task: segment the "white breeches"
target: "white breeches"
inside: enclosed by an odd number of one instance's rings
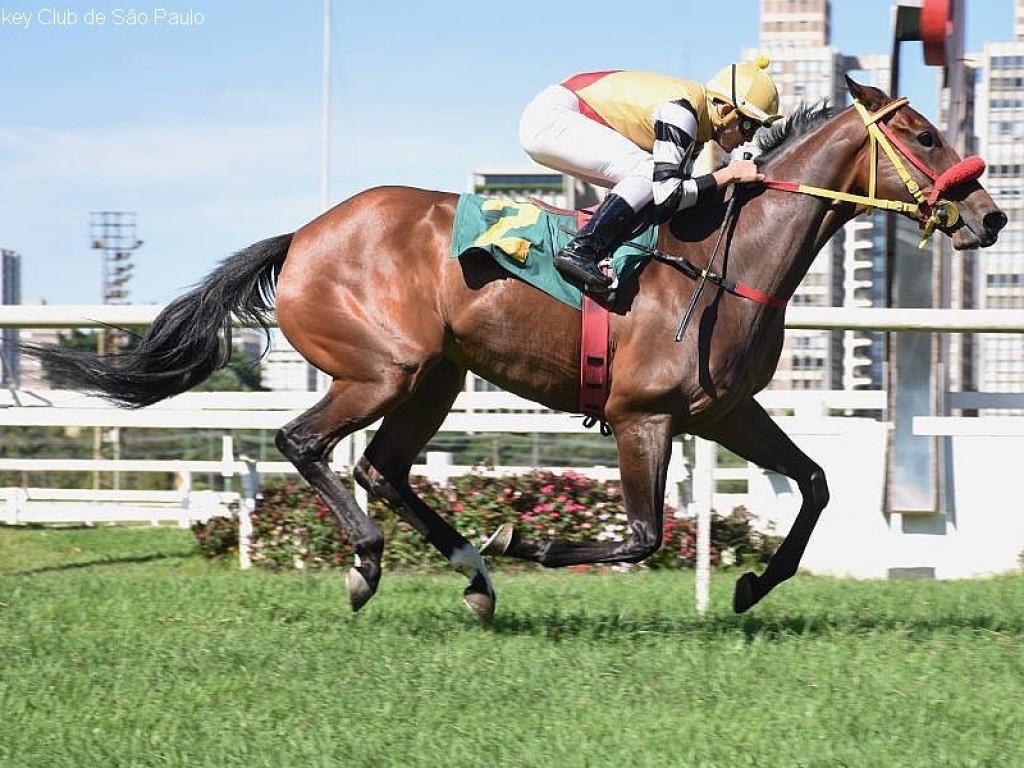
[[[603,187],[609,187],[638,211],[653,200],[653,156],[616,131],[580,113],[576,95],[561,85],[553,85],[544,90],[528,104],[522,115],[519,128],[519,139],[527,154],[538,163]]]

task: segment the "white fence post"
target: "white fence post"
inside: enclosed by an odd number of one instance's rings
[[[697,530],[695,597],[697,614],[703,616],[706,612],[709,604],[710,582],[710,563],[711,515],[715,486],[714,475],[717,456],[717,447],[715,443],[696,437],[695,442],[695,457],[693,473],[693,501]]]
[[[351,435],[352,440],[351,444],[352,456],[350,467],[350,476],[351,474],[351,468],[360,457],[362,457],[367,445],[367,437],[366,430],[364,429],[356,432]],[[354,483],[354,495],[358,505],[368,515],[369,503],[368,495],[365,489],[357,483]]]
[[[453,454],[449,452],[437,451],[428,451],[426,454],[426,467],[425,476],[429,480],[440,485],[446,485],[450,480],[452,476]]]
[[[346,472],[351,472],[353,464],[352,449],[352,439],[351,435],[345,435],[335,446],[332,452],[331,463],[337,467],[344,467]]]
[[[221,461],[222,465],[220,474],[224,479],[231,478],[235,473],[234,465],[235,461],[233,449],[233,436],[230,434],[223,434],[221,438],[222,444],[222,452]]]
[[[665,499],[665,503],[675,509],[677,514],[682,512],[683,498],[680,486],[689,478],[689,472],[685,458],[682,440],[672,440]]]
[[[27,502],[27,491],[23,488],[16,488],[8,489],[5,507],[5,524],[14,525],[18,524],[20,511],[24,503]]]
[[[259,475],[257,462],[245,456],[239,458],[245,463],[246,471],[241,480],[242,490],[240,507],[238,511],[239,530],[238,537],[238,549],[239,567],[243,570],[248,569],[252,566],[251,553],[251,541],[253,530],[252,515],[256,508],[259,491]]]
[[[191,506],[192,474],[190,470],[184,469],[178,472],[178,479],[179,491],[181,496],[180,507],[180,514],[178,520],[178,526],[181,528],[189,528],[191,517]]]

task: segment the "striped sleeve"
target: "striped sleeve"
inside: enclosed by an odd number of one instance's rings
[[[693,206],[707,186],[703,178],[699,181],[690,177],[698,127],[696,114],[692,105],[685,98],[660,105],[653,114],[655,138],[652,151],[654,163],[653,180],[656,215],[659,220],[665,220],[677,211]]]

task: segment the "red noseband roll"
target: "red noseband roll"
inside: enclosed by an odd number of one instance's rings
[[[928,205],[933,205],[946,190],[974,181],[980,177],[986,168],[985,162],[979,156],[970,156],[962,160],[942,173],[935,183],[928,200]]]

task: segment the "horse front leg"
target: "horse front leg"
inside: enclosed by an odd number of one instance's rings
[[[782,543],[771,557],[764,573],[758,576],[750,572],[743,574],[737,582],[734,593],[733,608],[736,613],[743,613],[757,603],[776,586],[796,574],[801,559],[818,520],[830,497],[823,469],[798,448],[756,401],[749,399],[710,426],[695,432],[700,436],[713,440],[734,453],[768,470],[782,473],[796,481],[802,496],[802,504],[796,519]]]
[[[619,456],[620,476],[629,532],[628,537],[622,541],[526,540],[510,522],[500,527],[481,548],[481,554],[506,556],[536,562],[547,567],[558,567],[582,564],[621,562],[639,562],[657,551],[662,541],[662,519],[666,478],[671,440],[671,418],[664,415],[644,415],[615,425],[615,434]]]

